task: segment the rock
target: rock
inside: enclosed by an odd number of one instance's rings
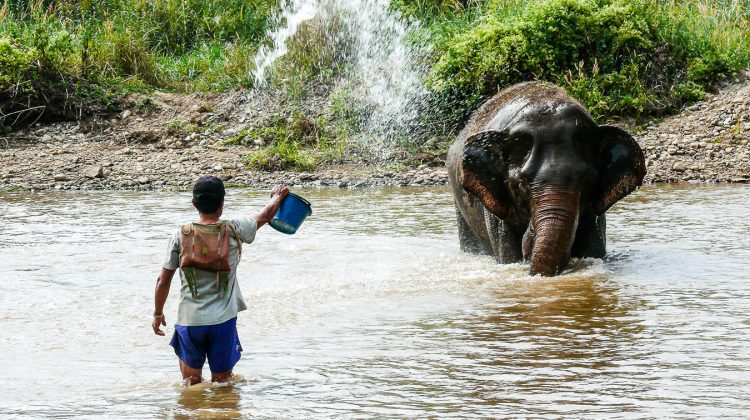
[[[149,177],[145,176],[142,176],[137,178],[137,182],[142,185],[147,184],[150,182],[150,181]]]
[[[684,163],[680,162],[676,162],[672,167],[672,171],[673,170],[677,172],[683,172],[687,169]]]
[[[51,136],[48,134],[44,134],[41,139],[42,142],[50,142],[52,140],[52,136]]]
[[[121,119],[125,120],[125,119],[129,118],[132,114],[132,111],[128,110],[124,110],[121,115]]]
[[[228,174],[221,174],[217,176],[219,177],[218,178],[223,181],[226,182],[232,179],[233,177],[232,175]]]
[[[62,174],[59,174],[54,176],[54,180],[58,182],[64,182],[69,181],[69,179],[66,175]]]
[[[224,170],[224,168],[223,166],[219,164],[220,165],[214,165],[212,169],[217,172],[220,172]]]
[[[103,178],[104,176],[103,171],[103,167],[100,165],[95,165],[88,168],[84,171],[84,176],[88,178],[94,179],[95,178]]]

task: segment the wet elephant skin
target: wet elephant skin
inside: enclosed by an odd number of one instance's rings
[[[583,107],[559,87],[543,82],[530,82],[513,86],[498,93],[479,108],[458,136],[448,153],[447,164],[449,179],[456,206],[461,248],[465,251],[492,255],[501,263],[530,261],[530,274],[554,275],[563,270],[571,257],[603,257],[606,252],[606,210],[641,185],[645,174],[645,164],[642,150],[630,134],[615,126],[599,126]]]

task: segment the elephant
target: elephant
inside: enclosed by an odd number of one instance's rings
[[[498,263],[529,262],[531,275],[553,276],[562,273],[572,257],[604,258],[606,251],[606,210],[642,185],[646,170],[644,155],[636,140],[626,131],[614,126],[598,125],[582,105],[553,83],[535,81],[518,84],[501,91],[487,101],[475,112],[449,149],[446,161],[450,188],[454,198],[458,223],[460,247],[462,251],[494,256]]]

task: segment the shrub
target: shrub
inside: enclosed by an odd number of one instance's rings
[[[674,10],[653,2],[639,2],[619,0],[543,0],[514,17],[504,12],[498,17],[491,13],[476,25],[458,36],[457,40],[441,39],[446,52],[439,57],[430,81],[434,106],[443,117],[447,115],[453,126],[458,127],[483,100],[505,87],[521,81],[538,79],[550,81],[564,86],[597,116],[660,114],[672,111],[685,102],[698,98],[711,81],[718,77],[725,77],[750,62],[747,58],[732,57],[705,32],[703,36],[692,31],[675,16]],[[745,51],[750,50],[749,43],[744,46]]]
[[[317,161],[310,155],[310,151],[304,150],[299,143],[289,140],[274,141],[270,146],[269,146],[245,156],[244,161],[250,167],[258,169],[272,171],[289,169],[299,171],[312,169],[316,165]]]

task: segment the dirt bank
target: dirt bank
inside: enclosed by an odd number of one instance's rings
[[[634,135],[646,154],[647,173],[646,182],[748,182],[750,177],[750,80],[746,72],[742,79],[721,88],[717,94],[708,96],[705,100],[687,108],[677,115],[651,126],[644,132]]]
[[[246,169],[242,158],[261,146],[226,145],[226,140],[258,118],[258,114],[269,110],[248,106],[248,94],[239,92],[217,96],[156,94],[151,99],[134,98],[124,112],[112,120],[96,120],[33,127],[0,139],[0,190],[90,189],[188,189],[199,175],[216,174],[232,185],[262,187],[278,183],[346,188],[371,186],[440,185],[448,181],[440,161],[411,168],[397,165],[382,167],[349,164],[319,169],[314,172],[260,172]],[[750,178],[750,78],[746,72],[742,78],[724,86],[715,94],[671,117],[634,134],[646,153],[648,172],[646,182],[748,182]]]

